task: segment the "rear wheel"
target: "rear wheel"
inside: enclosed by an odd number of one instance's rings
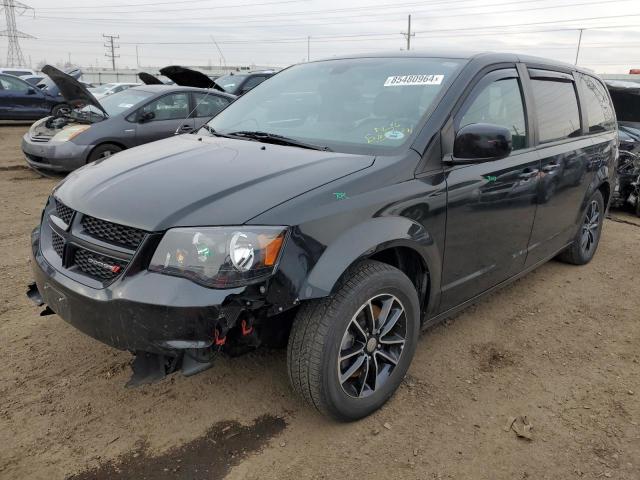
[[[419,302],[415,287],[406,275],[394,267],[378,262],[366,261],[351,270],[338,290],[331,296],[304,304],[294,322],[288,345],[288,371],[293,388],[305,401],[323,413],[342,421],[356,420],[370,414],[382,406],[397,389],[408,368],[414,354],[419,331]]]
[[[87,163],[90,163],[102,159],[106,158],[122,150],[122,147],[114,144],[107,143],[100,145],[93,149],[91,153],[88,158]]]
[[[604,202],[603,197],[600,191],[596,191],[589,200],[583,215],[581,224],[572,244],[558,256],[558,260],[577,265],[583,265],[589,262],[594,256],[598,246],[601,233],[604,216]]]

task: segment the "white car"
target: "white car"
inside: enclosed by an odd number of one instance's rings
[[[36,75],[35,71],[31,69],[18,67],[0,67],[0,73],[8,74],[19,77],[27,75]]]
[[[88,88],[95,98],[100,99],[113,94],[127,89],[136,86],[141,85],[137,83],[108,83],[92,88]]]

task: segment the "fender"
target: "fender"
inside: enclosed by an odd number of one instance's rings
[[[439,287],[441,253],[438,249],[432,235],[420,224],[408,218],[395,216],[372,218],[345,231],[333,242],[324,251],[305,279],[299,292],[299,299],[303,300],[323,297],[331,294],[343,273],[353,264],[361,259],[388,248],[400,246],[411,248],[422,257],[429,271],[432,283],[430,291],[437,291]]]

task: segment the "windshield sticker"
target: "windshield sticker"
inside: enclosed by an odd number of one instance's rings
[[[444,75],[438,74],[424,74],[422,75],[417,75],[389,76],[384,83],[384,87],[397,86],[406,86],[429,85],[440,85],[444,79]]]
[[[127,103],[122,103],[124,104],[120,104],[119,103],[118,108],[129,108],[133,106],[133,104]]]
[[[374,128],[374,132],[366,134],[365,138],[368,144],[375,144],[390,140],[393,141],[399,141],[404,139],[404,138],[412,133],[412,127],[404,127],[398,122],[392,122],[387,126]]]

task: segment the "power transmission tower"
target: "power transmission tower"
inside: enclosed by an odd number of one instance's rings
[[[401,32],[402,35],[406,37],[407,41],[407,50],[410,50],[411,37],[415,37],[415,33],[411,33],[411,15],[408,15],[408,27],[407,32]]]
[[[103,34],[103,36],[107,41],[104,46],[107,48],[107,53],[105,53],[105,57],[111,58],[112,70],[116,71],[115,63],[115,59],[121,55],[115,55],[115,49],[120,48],[119,45],[114,44],[114,40],[119,38],[119,36],[111,35],[107,35]]]
[[[1,4],[5,11],[6,25],[7,29],[0,31],[0,36],[8,36],[7,66],[11,67],[26,66],[24,57],[18,41],[19,38],[36,38],[28,34],[21,32],[17,29],[15,17],[17,10],[19,15],[32,8],[16,0],[2,0]]]

